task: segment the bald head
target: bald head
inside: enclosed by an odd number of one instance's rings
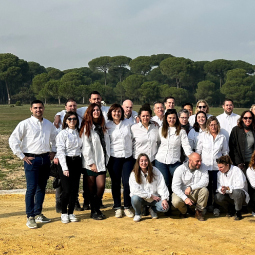
[[[190,154],[189,159],[189,168],[192,170],[200,169],[200,168],[202,162],[201,157],[198,153],[194,152]]]
[[[130,117],[132,113],[133,103],[132,101],[127,99],[127,100],[124,101],[122,107],[124,111],[125,118],[130,118]]]

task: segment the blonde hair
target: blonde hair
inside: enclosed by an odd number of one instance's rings
[[[199,100],[196,105],[195,115],[199,110],[200,112],[200,109],[198,107],[200,103],[204,103],[207,107],[206,113],[209,113],[209,107],[208,103],[204,100]]]

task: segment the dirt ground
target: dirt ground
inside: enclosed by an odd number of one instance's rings
[[[64,224],[60,222],[60,215],[55,212],[55,207],[54,195],[47,194],[45,200],[43,213],[48,217],[52,219],[52,223],[40,224],[38,229],[29,229],[26,225],[24,195],[0,195],[0,254],[116,254],[170,254],[174,255],[199,254],[255,254],[255,219],[249,214],[245,215],[244,219],[240,221],[234,221],[233,218],[228,218],[224,216],[216,218],[211,214],[207,215],[205,222],[200,222],[191,217],[186,219],[179,219],[177,211],[174,212],[174,216],[167,218],[162,214],[158,220],[153,220],[148,216],[143,218],[141,222],[136,223],[131,219],[126,217],[120,218],[115,218],[112,208],[112,196],[108,193],[104,195],[104,204],[108,206],[104,211],[108,219],[101,221],[96,221],[89,218],[90,214],[89,211],[80,212],[76,212],[80,222]]]

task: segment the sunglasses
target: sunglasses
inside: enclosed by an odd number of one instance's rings
[[[244,120],[249,120],[247,119],[252,120],[252,117],[243,117]]]
[[[76,121],[78,119],[75,117],[73,118],[67,118],[68,121]]]
[[[208,106],[198,106],[199,109],[206,108]]]

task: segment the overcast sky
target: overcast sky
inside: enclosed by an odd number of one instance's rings
[[[255,65],[255,34],[254,30],[255,18],[254,12],[255,8],[255,0],[242,1],[238,0],[142,0],[42,0],[0,0],[0,53],[12,53],[27,61],[34,61],[46,67],[55,67],[61,70],[78,67],[87,66],[90,60],[97,57],[123,55],[133,58],[160,53],[168,53],[175,56],[189,58],[195,61],[202,60],[212,60],[221,58],[233,60],[241,59]]]

